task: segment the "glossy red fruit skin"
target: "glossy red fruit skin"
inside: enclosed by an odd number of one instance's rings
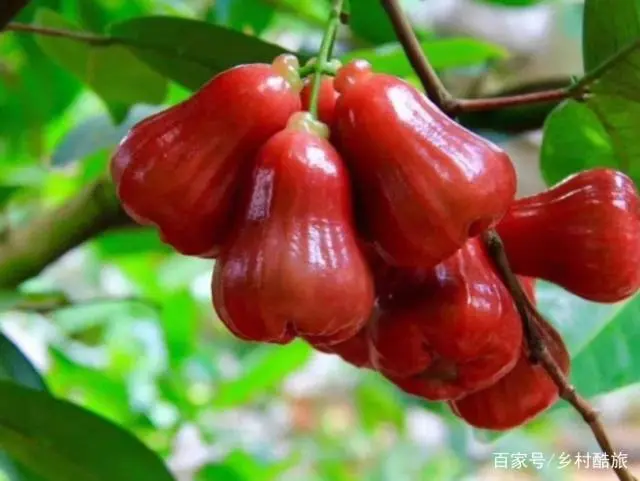
[[[512,429],[528,422],[550,407],[558,400],[559,394],[555,385],[541,365],[531,365],[527,351],[523,348],[518,362],[512,371],[489,387],[449,403],[453,412],[474,427],[500,431]],[[569,375],[570,365],[570,357],[559,333],[549,323],[538,323],[539,330],[550,353],[565,374]]]
[[[393,76],[372,73],[367,63],[361,61],[346,65],[338,73],[334,83],[340,95],[336,104],[334,125],[336,142],[350,168],[360,197],[367,234],[386,261],[397,266],[433,266],[453,254],[465,241],[497,223],[506,211],[516,192],[516,174],[509,157],[496,146],[449,119],[424,95],[409,84]]]
[[[249,191],[236,232],[216,264],[213,281],[214,304],[221,320],[241,339],[285,344],[297,335],[314,344],[332,345],[349,339],[363,327],[371,312],[374,300],[372,276],[357,242],[353,222],[350,181],[340,156],[327,140],[310,133],[286,129],[269,140],[258,154]]]
[[[333,345],[319,344],[312,344],[312,347],[321,352],[338,355],[344,361],[357,367],[365,369],[373,369],[370,358],[369,349],[369,324],[372,322],[371,317],[362,329],[352,337],[342,342]],[[374,306],[374,313],[372,317],[377,315],[378,310]]]
[[[394,284],[394,292],[401,292],[408,279],[413,298],[394,296],[389,297],[376,324],[371,327],[370,350],[373,366],[404,391],[433,401],[457,399],[472,391],[487,387],[509,371],[517,362],[522,342],[522,327],[513,300],[495,271],[480,241],[472,238],[461,250],[431,270],[429,276],[423,268],[414,279],[404,271],[404,281]]]
[[[228,233],[236,199],[238,177],[259,148],[267,139],[284,127],[291,114],[301,108],[300,96],[284,77],[268,64],[247,64],[223,72],[212,79],[188,100],[144,120],[134,126],[120,144],[111,161],[111,173],[124,209],[139,223],[157,226],[164,241],[183,254],[214,258]]]
[[[334,120],[334,114],[336,102],[339,95],[334,88],[334,81],[333,77],[327,76],[323,76],[321,82],[318,103],[318,116],[319,120],[332,128]],[[310,105],[313,80],[314,76],[306,77],[301,95],[302,106],[303,110],[309,110]]]
[[[541,278],[554,283],[583,298],[602,303],[615,302],[627,298],[640,288],[640,199],[633,181],[621,172],[608,169],[593,169],[572,176],[548,190],[539,194],[517,200],[497,227],[513,270],[520,274]]]

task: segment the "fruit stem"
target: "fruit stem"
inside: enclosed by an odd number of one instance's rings
[[[343,8],[344,0],[333,0],[330,14],[324,34],[319,52],[312,69],[315,74],[313,80],[310,100],[309,111],[313,116],[317,118],[320,90],[322,79],[322,74],[326,69],[329,61],[331,57],[338,29]]]
[[[317,68],[315,64],[311,64],[305,65],[299,69],[299,74],[302,79],[312,74],[316,73]],[[337,68],[329,63],[324,65],[320,73],[326,75],[335,76],[337,72]]]

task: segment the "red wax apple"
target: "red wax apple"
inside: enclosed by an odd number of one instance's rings
[[[559,397],[558,389],[541,365],[533,365],[526,350],[522,349],[520,358],[513,370],[489,387],[450,403],[453,412],[471,425],[480,428],[495,430],[508,430],[526,423],[553,405]],[[568,375],[570,367],[570,358],[564,343],[556,330],[546,322],[537,322],[538,329],[550,353],[565,375]]]
[[[321,352],[337,355],[346,362],[360,368],[372,368],[369,351],[369,326],[371,318],[360,331],[350,338],[339,343],[331,345],[321,344],[311,344],[314,348]],[[372,317],[376,316],[377,310],[374,306],[374,313]]]
[[[413,298],[406,296],[401,299],[393,296],[370,331],[372,365],[406,392],[432,400],[451,400],[487,386],[506,374],[517,363],[522,343],[522,327],[513,300],[495,271],[480,241],[473,238],[458,252],[426,273],[426,269],[420,270],[419,275],[413,279],[405,273],[404,280],[409,279]],[[395,284],[395,292],[402,292],[402,282]]]
[[[213,282],[213,294],[215,307],[222,321],[240,338],[275,343],[287,343],[295,336],[301,336],[313,344],[332,345],[349,339],[363,327],[372,310],[374,297],[372,276],[357,241],[353,223],[350,180],[339,154],[323,136],[313,131],[318,123],[309,120],[307,113],[293,115],[288,127],[270,139],[258,154],[242,211],[228,248],[224,250],[216,264]]]
[[[516,189],[516,175],[509,157],[501,149],[451,120],[421,93],[409,84],[393,76],[373,73],[366,61],[355,61],[341,68],[335,79],[335,87],[339,94],[334,115],[336,142],[352,172],[368,237],[388,262],[400,266],[419,266],[431,267],[455,253],[469,238],[477,235],[499,221],[513,200]]]
[[[299,93],[302,84],[295,71],[297,61],[292,56],[280,56],[271,64],[251,64],[238,66],[216,76],[186,101],[148,118],[135,125],[118,147],[111,161],[111,173],[124,208],[137,222],[157,226],[163,240],[183,254],[210,257],[216,256],[228,233],[236,199],[239,175],[248,165],[262,144],[285,126],[289,117],[301,108]]]
[[[544,192],[516,201],[496,228],[502,238],[511,267],[519,274],[546,279],[586,299],[598,302],[617,302],[635,293],[640,286],[640,201],[637,190],[632,180],[621,172],[608,169],[594,169],[574,175]]]

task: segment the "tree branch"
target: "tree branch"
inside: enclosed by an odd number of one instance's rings
[[[388,15],[398,39],[402,45],[409,60],[414,70],[420,79],[427,94],[434,103],[444,111],[448,112],[455,108],[456,101],[447,90],[443,84],[435,71],[424,55],[419,41],[413,30],[411,25],[408,19],[402,10],[398,0],[382,0],[382,4]]]
[[[4,0],[0,6],[0,31],[2,31],[9,22],[28,4],[30,0]]]
[[[9,232],[5,241],[0,244],[0,288],[14,288],[24,281],[39,274],[44,268],[68,251],[109,228],[127,221],[127,217],[121,209],[119,201],[115,194],[113,184],[105,178],[93,183],[65,204],[55,210],[43,214],[31,221],[27,226]]]
[[[523,105],[504,107],[496,110],[468,112],[462,112],[456,117],[459,123],[470,129],[487,129],[502,132],[516,134],[541,128],[550,112],[559,104],[561,100],[550,100],[545,102]],[[548,90],[553,90],[565,88],[572,83],[572,79],[567,77],[561,77],[525,83],[504,90],[492,95],[492,98],[510,97]]]
[[[612,68],[627,59],[628,56],[640,48],[640,40],[634,41],[608,59],[595,69],[585,75],[577,81],[563,88],[552,89],[509,96],[472,99],[459,99],[452,96],[444,86],[422,51],[419,41],[415,34],[407,17],[403,12],[397,0],[380,0],[383,6],[387,12],[392,23],[398,39],[402,45],[409,60],[430,99],[452,118],[464,113],[491,111],[510,107],[561,101],[570,98],[581,100],[585,98],[592,83],[596,81]]]
[[[452,102],[449,110],[452,115],[456,115],[460,113],[488,111],[502,109],[507,107],[520,106],[550,102],[559,102],[569,97],[569,89],[565,88],[558,88],[560,89],[546,90],[510,96],[482,98],[478,99],[457,99]]]
[[[493,229],[483,234],[483,240],[493,260],[513,298],[523,323],[527,343],[533,360],[540,363],[557,387],[561,397],[571,404],[589,426],[602,450],[612,459],[615,454],[604,427],[594,409],[586,400],[579,396],[550,353],[536,325],[537,321],[546,322],[527,297],[514,273],[511,269],[500,237]],[[466,104],[448,94],[422,51],[408,20],[396,0],[381,0],[394,24],[399,39],[408,56],[412,59],[412,65],[417,65],[416,72],[425,88],[444,112],[451,116],[461,112],[460,108]],[[564,90],[567,94],[581,91],[590,82],[598,77],[592,73],[573,86]],[[635,481],[634,477],[626,467],[621,466],[613,469],[621,481]],[[541,95],[545,101],[565,98],[557,93],[549,96]],[[610,61],[608,66],[599,69],[599,76],[612,65]],[[505,106],[504,100],[500,106]]]
[[[519,281],[511,269],[501,240],[497,232],[491,230],[484,233],[483,240],[493,261],[505,284],[512,295],[517,308],[522,320],[532,361],[537,362],[543,367],[558,389],[560,397],[566,401],[580,414],[584,421],[590,428],[600,447],[610,460],[614,459],[615,453],[604,426],[600,420],[596,410],[592,407],[588,401],[579,395],[549,351],[542,338],[536,326],[536,322],[547,322],[527,297]],[[635,481],[635,478],[626,467],[622,466],[612,467],[621,481]]]

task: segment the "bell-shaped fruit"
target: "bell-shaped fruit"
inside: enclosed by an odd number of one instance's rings
[[[409,84],[393,76],[373,73],[368,62],[354,61],[340,69],[335,79],[335,88],[339,93],[334,118],[336,143],[352,173],[363,212],[366,234],[387,261],[398,266],[433,266],[453,254],[465,241],[497,223],[506,211],[516,192],[516,174],[510,159],[502,150],[448,118],[424,95]]]
[[[216,264],[213,283],[214,306],[222,320],[239,338],[284,344],[297,335],[314,344],[334,344],[350,338],[360,330],[370,315],[374,300],[372,276],[357,241],[353,221],[350,178],[338,153],[326,139],[327,126],[321,135],[313,131],[318,123],[309,119],[307,112],[293,115],[287,128],[270,139],[258,154],[243,209],[228,248],[224,250]]]
[[[543,367],[539,364],[533,365],[526,350],[522,349],[519,360],[513,369],[493,385],[450,403],[453,412],[474,427],[495,430],[508,430],[528,422],[554,404],[559,396],[558,389]],[[537,324],[538,330],[551,355],[564,374],[568,375],[570,367],[569,355],[559,333],[548,323],[539,321]]]
[[[539,194],[517,200],[496,228],[502,238],[511,267],[516,273],[541,278],[554,283],[583,298],[598,302],[614,302],[624,299],[636,292],[640,286],[640,199],[633,181],[621,172],[608,169],[593,169],[572,176],[546,191]]]
[[[319,120],[327,125],[331,128],[333,125],[335,107],[338,95],[334,87],[334,82],[333,77],[327,76],[323,76],[321,80],[318,101],[318,116]],[[310,76],[305,79],[303,88],[301,92],[302,108],[307,111],[310,107],[314,76]]]
[[[157,226],[164,241],[183,254],[210,257],[217,254],[228,233],[238,190],[238,176],[248,165],[262,144],[285,126],[289,117],[301,108],[300,94],[301,82],[295,70],[297,60],[290,56],[280,56],[271,64],[251,64],[238,66],[216,76],[187,100],[136,124],[120,144],[111,161],[111,173],[124,208],[137,222]]]
[[[413,298],[404,297],[401,302],[388,304],[372,327],[370,336],[372,361],[375,368],[406,392],[431,400],[446,400],[457,399],[468,393],[489,386],[512,369],[518,359],[522,343],[522,325],[512,298],[496,272],[479,239],[471,239],[455,254],[426,273],[426,269],[421,269],[416,279],[405,275],[403,279],[409,279]],[[395,288],[402,291],[400,282]]]
[[[346,362],[360,368],[367,368],[372,369],[369,351],[369,327],[371,322],[371,318],[360,331],[348,339],[339,343],[330,345],[322,344],[312,344],[312,347],[321,352],[337,355]],[[374,307],[374,313],[372,317],[376,315],[378,309]]]

